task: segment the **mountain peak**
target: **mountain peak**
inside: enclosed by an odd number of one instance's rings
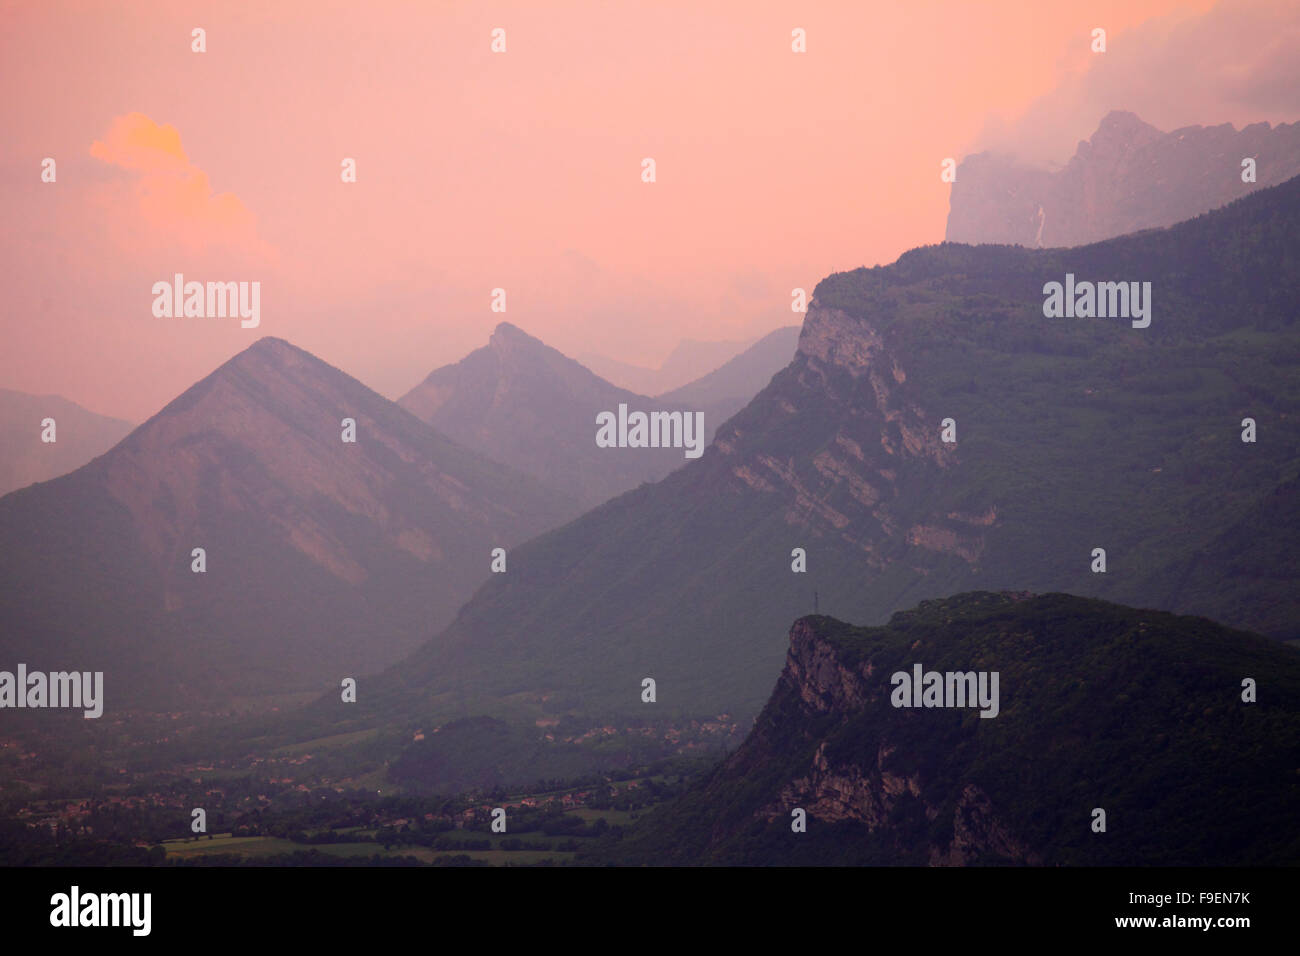
[[[1136,114],[1128,111],[1112,110],[1102,120],[1090,139],[1080,143],[1072,162],[1096,158],[1097,154],[1106,155],[1114,153],[1125,154],[1148,145],[1163,138],[1167,135],[1139,118]]]
[[[275,361],[282,362],[292,359],[300,359],[304,357],[313,358],[316,357],[285,339],[273,336],[263,336],[232,358],[237,360],[244,356],[254,356]]]
[[[1155,129],[1131,111],[1121,110],[1112,110],[1103,117],[1099,124],[1097,132],[1113,130],[1126,130]]]
[[[206,393],[208,383],[237,381],[241,376],[251,376],[256,379],[265,379],[268,374],[280,375],[291,369],[314,365],[329,369],[328,364],[283,338],[271,336],[264,336],[234,355],[190,389]],[[188,392],[177,397],[176,402],[186,397]]]
[[[275,348],[284,346],[295,347],[285,339],[275,336],[266,335],[257,339],[250,348],[262,348],[264,349]]]
[[[605,454],[593,441],[598,414],[626,403],[641,407],[652,401],[612,385],[576,361],[510,322],[499,322],[484,345],[456,363],[437,368],[397,403],[452,440],[546,483],[557,492],[575,495],[584,507],[593,507],[643,482],[661,479],[684,461],[681,450],[672,447],[624,455]]]
[[[509,322],[503,321],[496,326],[488,341],[491,346],[499,346],[506,343],[530,343],[543,344],[541,340],[527,333],[517,326]]]
[[[278,352],[288,350],[299,351],[303,351],[285,339],[274,336],[263,336],[255,341],[247,350],[255,350],[263,352]]]
[[[274,336],[264,336],[234,355],[175,399],[163,411],[190,406],[202,400],[211,400],[234,393],[260,395],[268,401],[271,394],[283,395],[283,389],[290,388],[321,397],[332,396],[326,403],[369,401],[378,394],[327,361],[286,339]]]

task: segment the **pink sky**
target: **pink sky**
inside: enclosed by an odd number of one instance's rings
[[[1297,4],[1287,2],[1136,0],[881,3],[601,2],[575,3],[64,3],[2,4],[0,188],[6,213],[0,231],[6,301],[0,387],[63,395],[102,413],[140,420],[263,334],[285,337],[392,397],[481,344],[503,318],[570,354],[590,351],[655,366],[681,338],[747,339],[801,319],[789,310],[791,288],[811,288],[829,272],[891,261],[908,248],[943,239],[949,187],[939,180],[939,161],[996,145],[1064,162],[1108,108],[1132,109],[1157,126],[1296,120]],[[179,271],[189,279],[261,281],[262,325],[244,330],[236,319],[154,318],[151,286]],[[1108,53],[1089,53],[1090,31],[1108,29]],[[492,288],[507,288],[508,313],[489,311]],[[340,182],[342,158],[357,159],[358,183]],[[506,28],[507,53],[490,52],[492,27]],[[191,53],[191,28],[207,30],[207,53]],[[794,27],[807,30],[807,54],[790,52]],[[641,183],[640,161],[655,158],[658,182]],[[40,162],[54,157],[59,181],[42,184]]]

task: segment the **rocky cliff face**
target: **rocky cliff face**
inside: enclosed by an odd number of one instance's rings
[[[1023,844],[1007,821],[999,818],[988,795],[975,783],[964,783],[955,802],[948,793],[930,794],[920,773],[895,771],[892,760],[898,745],[882,738],[866,761],[827,755],[827,740],[822,738],[801,773],[782,786],[778,795],[754,814],[768,824],[788,821],[791,807],[800,807],[818,821],[858,823],[871,832],[887,829],[904,796],[919,804],[926,819],[934,823],[943,813],[953,839],[942,845],[931,843],[923,847],[927,862],[937,865],[957,865],[985,858],[1037,865],[1042,858]],[[787,663],[773,693],[799,704],[777,703],[785,719],[810,724],[825,716],[842,726],[871,707],[883,706],[890,690],[888,675],[878,674],[872,659],[847,664],[840,652],[822,636],[812,619],[803,619],[792,626]]]
[[[905,496],[903,473],[912,467],[947,469],[957,461],[957,444],[942,442],[940,417],[901,395],[908,373],[871,322],[813,301],[807,314],[794,367],[797,388],[788,388],[772,413],[791,421],[811,417],[827,400],[852,414],[841,414],[823,437],[823,447],[803,461],[783,460],[745,440],[744,427],[731,424],[718,434],[715,444],[732,476],[753,491],[785,501],[785,522],[820,537],[833,536],[862,552],[867,563],[879,562],[900,542],[974,562],[983,549],[983,530],[997,519],[992,505],[976,516],[940,511],[925,513],[920,520],[904,520],[894,505]]]
[[[1253,124],[1238,131],[1228,123],[1214,127],[1194,126],[1163,133],[1129,112],[1113,111],[1105,117],[1090,140],[1081,142],[1068,165],[1054,172],[1028,167],[1010,158],[983,152],[963,160],[952,187],[946,237],[951,242],[1016,244],[1031,247],[1077,246],[1153,227],[1164,227],[1226,204],[1257,189],[1278,184],[1300,174],[1300,124]],[[1242,183],[1242,159],[1249,157],[1256,160],[1256,182]]]

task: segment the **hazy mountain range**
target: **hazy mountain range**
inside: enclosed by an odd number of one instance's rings
[[[487,575],[493,549],[516,545],[637,484],[661,477],[685,462],[683,449],[603,449],[595,446],[595,413],[626,403],[634,409],[688,409],[618,389],[514,326],[501,324],[488,346],[432,374],[400,402],[435,427],[282,339],[264,338],[187,391],[111,450],[73,473],[0,500],[0,651],[34,669],[104,670],[117,703],[174,706],[319,688],[390,664],[443,627]],[[131,426],[87,414],[70,403],[11,394],[4,402],[16,425],[14,469],[32,460],[78,464],[92,456],[88,430],[102,436]],[[706,439],[787,359],[766,340],[693,389],[705,411]],[[40,419],[57,417],[57,443],[42,445]],[[343,442],[344,419],[355,420],[356,443]],[[193,548],[204,548],[205,571],[193,571]]]
[[[787,622],[817,607],[870,624],[915,601],[974,587],[1064,590],[1208,616],[1278,636],[1294,636],[1296,441],[1289,413],[1297,397],[1295,320],[1297,179],[1186,223],[1075,249],[944,246],[916,249],[889,266],[838,274],[819,283],[793,361],[722,427],[706,455],[558,527],[593,500],[645,478],[650,449],[596,449],[592,408],[639,400],[507,323],[463,362],[437,370],[401,401],[437,428],[285,341],[265,338],[190,389],[107,454],[65,477],[0,499],[3,652],[34,667],[106,669],[123,700],[193,700],[327,686],[401,658],[353,715],[640,711],[641,680],[655,677],[665,713],[757,714],[779,667]],[[1044,319],[1043,285],[1066,275],[1151,282],[1155,307],[1150,329],[1131,329],[1126,321]],[[737,401],[781,359],[790,332],[782,329],[676,396],[686,401]],[[509,548],[508,573],[487,574],[494,547]],[[1258,422],[1259,442],[1239,441],[1244,416]],[[357,443],[339,440],[343,417],[356,419]],[[206,548],[207,572],[191,571],[192,548]],[[1107,572],[1090,571],[1095,547],[1107,549]],[[945,418],[955,421],[956,443],[939,440]]]
[[[529,538],[572,513],[575,502],[438,434],[409,413],[340,371],[279,339],[263,338],[190,388],[102,457],[60,478],[0,498],[0,657],[36,670],[103,670],[110,707],[141,703],[165,707],[339,685],[341,678],[369,672],[409,651],[442,626],[488,573],[491,550]],[[356,421],[356,443],[343,442],[344,418]],[[194,548],[204,548],[206,571],[194,572]]]
[[[1238,131],[1230,124],[1208,127],[1194,126],[1163,133],[1129,112],[1115,111],[1107,114],[1090,140],[1079,144],[1075,156],[1056,172],[1028,166],[1008,157],[984,152],[968,157],[959,165],[951,191],[946,240],[967,243],[1007,243],[1034,247],[1075,246],[1155,227],[1164,227],[1221,206],[1258,189],[1282,183],[1300,173],[1300,124],[1252,124]],[[1242,159],[1255,158],[1255,182],[1242,182]]]
[[[56,395],[33,395],[0,388],[0,492],[0,496],[34,483],[46,481],[73,470],[105,452],[125,437],[134,426],[128,422],[96,414],[71,401]],[[55,419],[55,442],[42,442],[42,421],[48,418]]]
[[[786,623],[819,607],[838,616],[874,624],[919,600],[975,588],[1075,592],[1131,604],[1207,615],[1230,625],[1284,637],[1297,633],[1295,488],[1300,462],[1293,412],[1300,394],[1296,309],[1300,270],[1290,253],[1300,235],[1299,178],[1185,223],[1074,249],[944,245],[912,250],[892,265],[837,274],[819,284],[792,363],[721,429],[704,457],[513,551],[510,573],[489,580],[449,627],[386,677],[383,706],[429,715],[544,710],[640,713],[642,679],[658,681],[658,708],[668,712],[754,715],[765,701],[784,652]],[[1067,276],[1151,282],[1154,314],[1149,328],[1134,329],[1128,320],[1044,318],[1044,284]],[[1257,421],[1259,441],[1240,440],[1245,417]],[[791,571],[795,548],[806,549],[807,573]],[[940,441],[946,418],[955,420],[956,443]],[[1092,571],[1098,547],[1106,551],[1106,572]]]
[[[691,406],[706,410],[706,421],[715,421],[720,424],[745,405],[769,382],[774,374],[790,363],[796,353],[801,326],[787,326],[769,333],[718,368],[694,381],[659,395],[661,401]]]

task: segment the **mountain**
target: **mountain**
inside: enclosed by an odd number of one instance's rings
[[[449,440],[352,378],[281,339],[263,338],[182,394],[113,449],[69,475],[0,498],[0,661],[34,670],[103,670],[108,706],[172,706],[338,686],[342,678],[373,672],[397,659],[450,620],[459,604],[488,576],[491,548],[510,546],[557,522],[573,503]],[[192,548],[205,548],[206,572],[192,571]],[[344,417],[356,421],[356,443],[342,442]]]
[[[105,452],[128,434],[134,426],[128,422],[96,414],[71,401],[56,395],[32,395],[0,388],[0,496],[18,488],[66,474]],[[42,421],[47,418],[55,419],[55,442],[42,441]]]
[[[444,631],[383,678],[375,711],[461,716],[515,710],[643,713],[642,680],[657,681],[656,713],[756,715],[784,656],[786,622],[816,609],[873,625],[917,601],[975,589],[1067,592],[1216,619],[1278,638],[1300,635],[1299,511],[1290,506],[1300,468],[1300,350],[1295,303],[1300,297],[1300,178],[1179,225],[1067,250],[945,244],[912,250],[892,265],[837,274],[818,283],[793,362],[721,429],[704,455],[655,484],[636,489],[513,551],[509,573],[490,579]],[[1044,318],[1044,285],[1067,276],[1151,282],[1151,325],[1134,329],[1130,320]],[[1240,440],[1246,416],[1257,422],[1257,442]],[[1235,538],[1243,530],[1267,533],[1267,546]],[[806,549],[806,573],[793,571],[795,548]],[[940,440],[947,418],[955,420],[956,443]],[[1105,572],[1094,571],[1097,547],[1105,550]]]
[[[951,242],[1016,244],[1032,247],[1077,246],[1149,228],[1167,226],[1224,205],[1256,190],[1281,183],[1300,174],[1300,123],[1277,125],[1257,123],[1236,131],[1231,124],[1209,127],[1194,126],[1163,133],[1129,112],[1111,111],[1089,141],[1079,143],[1075,156],[1060,170],[1051,172],[1021,164],[1008,157],[982,152],[961,162],[952,187],[946,237]],[[1242,159],[1256,159],[1256,183],[1242,183]]]
[[[602,377],[634,392],[655,396],[689,383],[716,369],[749,347],[753,341],[705,341],[682,339],[658,368],[650,368],[623,362],[592,353],[579,356],[581,363]]]
[[[715,370],[692,382],[659,396],[660,400],[705,409],[707,421],[724,422],[743,407],[770,382],[772,376],[789,364],[796,352],[801,326],[788,326],[773,331]]]
[[[876,628],[854,627],[825,616],[800,618],[791,630],[785,668],[747,740],[732,756],[675,802],[655,810],[620,840],[607,840],[595,860],[626,863],[804,865],[1295,865],[1300,859],[1300,838],[1293,824],[1300,797],[1294,762],[1300,747],[1300,655],[1277,642],[1195,618],[1140,610],[1073,596],[973,593],[921,604]],[[894,707],[897,672],[912,676],[917,665],[940,674],[979,672],[998,675],[997,714],[985,720],[977,707]],[[1243,702],[1243,678],[1256,680],[1256,703]],[[795,807],[806,811],[806,832],[791,829]],[[1105,810],[1105,832],[1093,832],[1095,808]]]
[[[686,462],[684,448],[610,449],[596,445],[597,415],[605,411],[617,413],[621,403],[631,411],[689,411],[688,405],[649,398],[615,387],[575,361],[504,321],[493,331],[488,344],[454,364],[437,369],[398,401],[401,406],[453,440],[573,496],[581,507],[565,517],[572,517],[644,482],[658,480]],[[706,442],[721,421],[706,413]]]

